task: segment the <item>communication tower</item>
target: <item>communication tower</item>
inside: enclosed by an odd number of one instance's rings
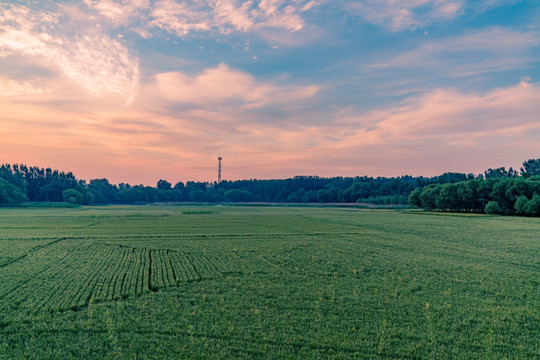
[[[218,185],[221,181],[221,163],[222,157],[220,156],[218,156]]]

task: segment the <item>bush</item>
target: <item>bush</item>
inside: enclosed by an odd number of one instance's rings
[[[485,213],[488,214],[501,214],[501,208],[497,202],[495,201],[491,201],[489,202],[488,202],[484,210]]]

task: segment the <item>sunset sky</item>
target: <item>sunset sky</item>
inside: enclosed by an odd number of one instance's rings
[[[518,166],[527,159],[540,158],[540,1],[496,0],[252,0],[74,0],[66,1],[0,1],[0,163],[21,163],[73,172],[79,179],[107,178],[114,183],[155,185],[160,178],[170,181],[216,181],[218,155],[223,156],[223,179],[284,178],[297,175],[340,176],[362,176],[437,175],[447,171],[480,173],[489,167]]]

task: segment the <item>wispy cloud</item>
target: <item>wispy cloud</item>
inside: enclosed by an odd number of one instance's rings
[[[525,56],[526,51],[536,47],[540,44],[540,40],[537,34],[506,29],[500,27],[496,27],[462,35],[428,41],[419,47],[396,56],[386,61],[380,61],[372,67],[398,68],[425,67],[435,66],[448,69],[461,68],[460,63],[465,63],[478,68],[491,68],[494,64],[490,66],[484,66],[493,59],[500,63],[500,69],[505,69],[508,63],[518,63],[522,65],[530,59]],[[471,57],[482,61],[470,61]]]
[[[467,13],[467,11],[477,12],[481,12],[495,8],[510,3],[517,2],[514,0],[499,0],[495,1],[491,0],[390,0],[386,1],[374,0],[358,0],[346,5],[352,12],[360,16],[370,23],[383,27],[394,32],[412,30],[425,27],[437,22],[449,21]]]
[[[272,29],[282,30],[289,33],[298,31],[304,28],[306,24],[301,14],[318,6],[321,1],[297,0],[292,1],[280,0],[263,0],[255,2],[250,0],[210,0],[206,1],[196,0],[179,1],[175,0],[160,0],[153,2],[146,0],[84,0],[86,6],[106,21],[117,26],[133,25],[132,30],[147,37],[153,36],[153,28],[163,30],[180,37],[185,37],[199,32],[213,32],[217,34],[224,34],[254,32]]]
[[[127,25],[141,18],[146,10],[150,8],[151,4],[149,0],[84,0],[84,3],[91,9],[95,10],[104,18],[116,25]]]
[[[33,82],[43,82],[47,77],[50,81],[48,89],[60,89],[59,82],[65,82],[72,86],[78,86],[97,96],[111,96],[126,100],[132,99],[138,90],[139,84],[139,70],[137,58],[130,54],[129,50],[118,41],[113,39],[99,31],[69,35],[58,31],[60,14],[35,12],[27,8],[19,6],[3,7],[0,17],[0,59],[7,62],[17,62],[21,74],[26,66],[31,74],[37,67],[46,70],[47,74],[34,78],[24,79],[26,86],[10,85],[16,95],[26,88],[32,93],[37,86]],[[25,61],[18,61],[12,60],[22,57]],[[14,74],[3,74],[8,77]]]
[[[465,88],[477,86],[483,82],[476,84],[477,79],[482,76],[494,76],[498,74],[515,70],[523,70],[526,74],[533,70],[540,59],[537,52],[540,42],[537,32],[524,32],[498,27],[494,27],[440,39],[428,39],[420,46],[394,55],[389,58],[379,58],[376,63],[359,65],[360,75],[371,80],[378,79],[374,87],[380,93],[385,92],[387,95],[423,91],[433,88],[433,82],[443,80]]]
[[[350,10],[366,19],[367,21],[394,31],[413,30],[419,28],[436,21],[446,21],[457,17],[463,12],[467,0],[393,0],[389,1],[369,0],[363,0],[361,1],[355,1],[348,5]]]
[[[315,6],[317,2],[297,0],[292,2],[281,0],[263,0],[259,2],[236,0],[228,0],[192,1],[179,2],[172,0],[159,0],[152,9],[150,24],[158,27],[182,37],[196,31],[213,31],[223,34],[228,34],[232,32],[245,32],[268,28],[282,29],[291,32],[301,30],[305,24],[301,14]]]

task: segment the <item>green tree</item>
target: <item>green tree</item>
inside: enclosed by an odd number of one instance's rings
[[[159,180],[157,183],[157,189],[162,190],[170,190],[171,188],[171,183],[165,180]]]
[[[14,186],[19,189],[19,192],[25,196],[27,195],[27,182],[19,171],[19,166],[14,164],[12,168],[12,165],[7,164],[0,166],[0,178],[4,179],[8,183]]]
[[[441,186],[441,188],[438,196],[436,197],[435,202],[438,209],[448,211],[456,211],[460,210],[458,207],[458,203],[457,188],[455,183],[449,183]]]
[[[188,197],[189,200],[195,202],[214,202],[215,198],[212,193],[200,190],[194,190],[189,192]]]
[[[524,162],[523,161],[523,166],[521,169],[522,176],[523,175],[527,174],[527,178],[529,176],[540,175],[540,159],[530,159]]]
[[[88,186],[88,190],[91,191],[94,196],[94,200],[96,204],[104,204],[111,203],[115,201],[115,196],[119,189],[114,185],[110,184],[106,178],[101,179],[91,179]]]
[[[420,197],[421,195],[421,191],[418,189],[415,190],[409,194],[408,200],[409,204],[411,207],[420,208],[422,204],[421,201]]]
[[[489,169],[484,172],[484,176],[486,179],[491,178],[514,177],[516,177],[518,174],[516,170],[514,170],[511,166],[507,171],[505,167],[498,167],[500,168],[493,169]]]
[[[67,189],[62,192],[62,200],[65,202],[78,204],[82,204],[83,200],[83,194],[80,192],[74,189]]]
[[[522,195],[518,196],[515,202],[514,207],[515,210],[517,215],[523,215],[527,214],[528,204],[529,200],[526,196]]]
[[[484,210],[485,213],[488,214],[501,214],[502,212],[501,208],[497,202],[495,201],[489,201]]]
[[[316,194],[314,191],[310,190],[309,190],[305,192],[302,198],[302,203],[312,203],[316,202]]]
[[[534,194],[532,198],[528,201],[527,206],[526,212],[528,215],[535,216],[540,216],[540,195],[536,194]]]
[[[492,195],[493,187],[495,180],[491,179],[484,180],[480,180],[477,185],[476,192],[477,209],[484,212],[485,207],[489,201],[493,200]]]
[[[254,201],[254,198],[252,193],[246,190],[230,189],[225,192],[224,195],[227,201],[236,202],[249,202]]]
[[[426,187],[425,187],[420,196],[421,204],[422,208],[426,210],[433,210],[437,208],[436,200],[439,195],[441,189],[441,185],[430,185]]]
[[[4,179],[0,177],[0,204],[16,204],[22,202],[29,200],[21,191],[21,189],[10,183]]]
[[[496,201],[500,208],[502,213],[506,213],[510,212],[510,213],[514,211],[514,205],[515,199],[509,198],[509,194],[508,189],[510,189],[514,183],[514,179],[510,178],[500,178],[495,181],[493,187],[492,194],[491,194],[493,201]]]
[[[456,185],[458,208],[467,211],[482,211],[484,207],[480,207],[477,198],[477,191],[479,180],[473,180],[475,179],[464,182],[456,183]]]
[[[94,195],[90,192],[88,191],[83,194],[83,200],[82,204],[85,205],[93,205],[94,203]]]
[[[148,198],[144,190],[140,186],[137,186],[118,191],[115,195],[115,201],[123,204],[146,203],[148,202]]]

